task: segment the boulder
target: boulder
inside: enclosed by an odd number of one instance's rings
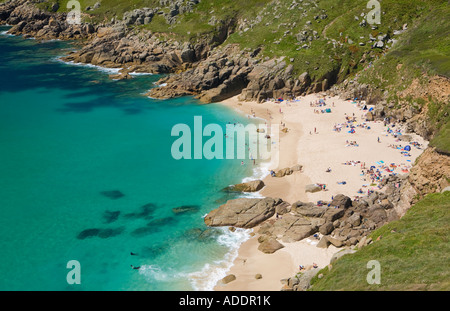
[[[259,180],[255,180],[253,181],[237,184],[226,189],[228,189],[233,191],[246,192],[255,192],[261,190],[265,185],[263,181]]]
[[[323,235],[327,235],[331,233],[334,229],[333,223],[331,222],[326,222],[321,226],[319,228],[319,232]]]
[[[360,213],[355,213],[349,217],[349,218],[345,221],[353,227],[356,227],[360,225],[361,223],[361,217]]]
[[[319,217],[323,216],[326,211],[326,209],[322,207],[317,207],[316,205],[315,207],[313,203],[304,203],[300,201],[294,203],[291,207],[291,211],[300,215],[307,217]]]
[[[356,252],[356,250],[348,249],[344,249],[334,254],[330,260],[330,264],[334,263],[337,260],[343,256],[347,254],[352,254]]]
[[[309,184],[305,186],[305,192],[309,192],[314,193],[322,190],[322,189],[319,185],[315,184]]]
[[[226,276],[220,281],[224,284],[227,284],[235,280],[236,280],[236,276],[234,274],[230,274]]]
[[[327,240],[333,245],[338,248],[343,246],[343,244],[344,244],[342,240],[338,239],[328,236],[327,235]]]
[[[342,208],[337,208],[329,207],[331,208],[327,208],[323,216],[324,217],[326,221],[333,222],[338,219],[344,216],[345,212],[346,211]]]
[[[275,177],[283,177],[287,175],[291,175],[293,172],[294,171],[290,168],[286,168],[279,170],[275,173]]]
[[[265,198],[261,199],[257,198],[238,198],[240,199],[230,200],[227,203],[212,211],[204,218],[204,221],[207,226],[231,226],[243,228],[251,228],[259,224],[274,215],[276,206],[277,206],[283,202],[280,198]]]
[[[328,240],[327,236],[323,236],[319,242],[316,246],[320,248],[326,248],[331,244]]]
[[[296,165],[290,168],[290,170],[294,171],[293,172],[297,171],[301,171],[303,167],[303,166],[299,164],[297,165]]]
[[[258,248],[260,251],[267,254],[271,254],[284,247],[284,246],[275,239],[273,238],[271,238],[261,243]]]
[[[302,224],[298,225],[294,224],[285,232],[282,238],[282,241],[288,243],[299,241],[305,238],[310,236],[316,232],[318,228],[316,226],[312,226],[309,224]]]
[[[311,281],[318,272],[320,270],[316,268],[304,272],[296,279],[298,279],[297,283],[293,288],[297,291],[304,291],[308,290],[311,286]]]
[[[342,194],[335,195],[331,203],[331,206],[336,206],[340,208],[347,208],[351,206],[352,206],[352,201],[349,197]]]

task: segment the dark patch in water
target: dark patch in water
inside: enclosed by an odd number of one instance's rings
[[[113,229],[107,228],[109,229],[103,229],[99,231],[98,237],[103,238],[108,238],[116,236],[120,234],[124,231],[124,227],[120,227],[118,228]]]
[[[147,235],[159,232],[162,231],[158,228],[156,227],[152,227],[146,226],[148,227],[144,227],[138,228],[131,232],[131,235],[138,237]]]
[[[184,205],[179,207],[173,208],[172,207],[172,211],[176,214],[194,213],[198,212],[200,210],[200,206],[196,205]]]
[[[112,229],[111,228],[103,229],[94,228],[86,229],[79,233],[77,236],[78,239],[84,239],[92,237],[108,238],[116,236],[120,234],[124,231],[124,227],[121,227]]]
[[[177,221],[177,219],[173,217],[163,217],[165,218],[160,218],[152,220],[151,222],[147,223],[147,226],[163,226],[175,224]]]
[[[118,190],[113,190],[111,191],[105,191],[99,192],[103,195],[111,199],[118,199],[124,197],[122,196],[126,196],[123,193]]]
[[[77,237],[79,239],[84,239],[89,237],[93,237],[98,235],[100,231],[100,229],[93,228],[91,229],[87,229],[80,232]]]
[[[157,207],[155,204],[151,203],[150,203],[140,207],[140,212],[129,213],[124,215],[125,218],[144,218],[149,219],[153,218],[151,215],[155,210]]]
[[[106,210],[103,215],[104,221],[104,222],[108,224],[113,222],[117,220],[120,214],[120,211],[110,211]]]

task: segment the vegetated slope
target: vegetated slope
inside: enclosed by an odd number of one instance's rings
[[[345,255],[333,263],[331,270],[325,268],[317,274],[324,274],[320,280],[316,275],[312,282],[312,290],[450,290],[450,242],[450,191],[445,192],[429,194],[422,200],[409,209],[405,216],[401,219],[387,224],[373,232],[371,236],[375,242],[352,254]],[[380,264],[380,284],[369,284],[366,279],[372,268],[368,268],[367,263],[371,260],[377,260]],[[382,237],[377,241],[377,237]]]

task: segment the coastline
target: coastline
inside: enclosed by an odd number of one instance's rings
[[[279,178],[268,175],[262,179],[266,186],[257,193],[263,197],[278,197],[291,204],[298,201],[307,202],[316,202],[320,200],[331,200],[333,195],[344,194],[354,199],[361,195],[356,192],[362,188],[366,191],[373,188],[379,191],[365,176],[361,175],[361,164],[368,166],[375,166],[379,163],[396,163],[398,169],[394,172],[402,174],[411,167],[415,160],[426,148],[428,143],[418,135],[409,133],[413,141],[419,141],[422,149],[412,148],[408,159],[397,149],[389,146],[404,143],[386,131],[383,121],[366,121],[366,111],[353,102],[319,94],[310,94],[291,101],[255,103],[238,101],[238,96],[225,100],[220,103],[247,115],[262,118],[270,125],[284,123],[288,133],[280,133],[279,159],[270,163],[267,169],[278,170],[299,164],[303,166],[302,171]],[[226,284],[219,281],[213,289],[217,291],[280,290],[283,285],[280,280],[289,278],[299,272],[299,264],[308,267],[315,263],[320,269],[328,265],[332,256],[341,249],[331,245],[327,248],[316,248],[317,240],[311,237],[292,243],[282,243],[285,247],[272,254],[265,254],[258,250],[258,229],[254,228],[255,235],[240,245],[237,257],[227,274],[236,275],[236,280]],[[333,131],[335,125],[345,122],[346,115],[357,119],[355,133],[349,133],[348,129]],[[305,186],[314,183],[326,184],[327,190],[314,193],[305,192]],[[310,103],[316,103],[321,99],[325,99],[327,107],[311,107]],[[332,113],[318,113],[316,111],[330,107]],[[256,279],[255,274],[261,274],[262,278]],[[357,146],[351,145],[353,141],[357,141]],[[325,172],[329,166],[333,171]],[[343,165],[350,160],[350,165]],[[339,183],[344,179],[346,184]],[[356,164],[351,161],[360,162]]]

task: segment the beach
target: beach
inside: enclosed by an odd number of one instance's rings
[[[334,195],[343,194],[353,199],[364,196],[370,191],[384,191],[378,187],[378,183],[383,177],[393,173],[402,174],[408,173],[416,158],[425,150],[429,143],[416,134],[407,134],[399,126],[379,121],[366,121],[371,107],[356,100],[351,101],[319,94],[312,94],[288,101],[240,102],[236,96],[221,103],[244,114],[249,118],[257,117],[266,120],[268,125],[276,124],[280,125],[280,129],[287,128],[287,133],[280,132],[278,153],[272,156],[268,169],[274,171],[302,164],[302,170],[283,177],[273,177],[269,174],[263,179],[265,186],[259,193],[265,197],[278,197],[291,204],[298,201],[306,202],[331,201]],[[224,285],[219,282],[214,290],[280,290],[282,286],[281,279],[289,278],[299,272],[299,264],[307,267],[315,263],[319,269],[328,265],[331,258],[339,249],[332,246],[324,249],[316,247],[318,240],[312,237],[297,242],[284,244],[285,247],[273,254],[265,254],[258,250],[257,228],[254,228],[255,236],[242,244],[239,250],[239,254],[228,274],[236,275],[236,280]],[[305,186],[311,184],[319,184],[323,190],[313,193],[305,192]],[[261,274],[262,278],[256,279],[255,274]],[[399,139],[408,137],[407,142]],[[403,149],[408,144],[410,149]]]

